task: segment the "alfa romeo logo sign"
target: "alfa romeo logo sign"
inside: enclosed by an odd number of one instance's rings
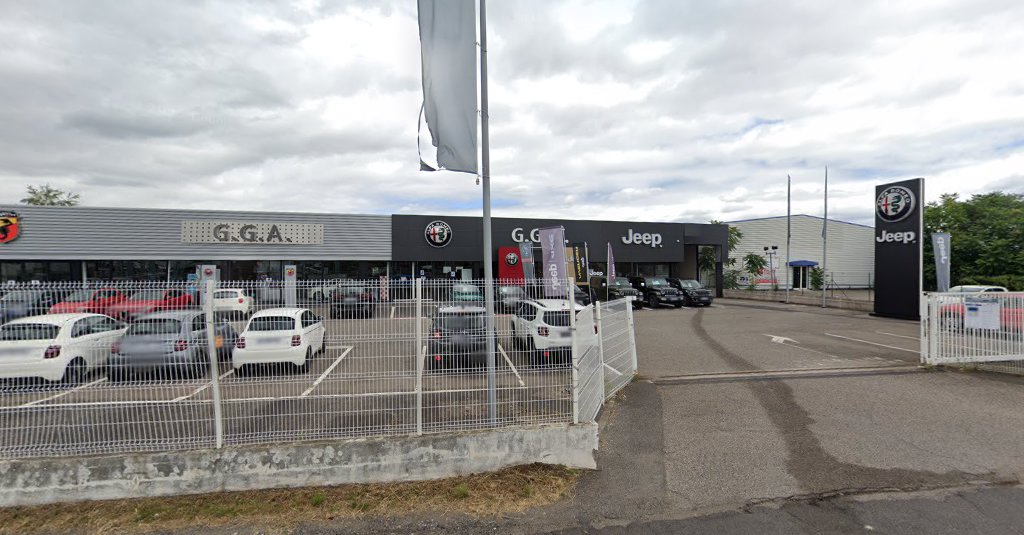
[[[425,231],[425,239],[431,246],[440,248],[445,246],[451,241],[452,235],[452,229],[446,222],[439,220],[435,220],[427,225]]]
[[[509,252],[505,257],[505,261],[508,266],[516,266],[519,262],[519,255],[513,252]]]
[[[909,189],[902,186],[893,186],[883,190],[876,200],[876,211],[878,215],[883,221],[891,223],[898,222],[904,220],[914,211],[916,204],[916,200],[914,195]]]

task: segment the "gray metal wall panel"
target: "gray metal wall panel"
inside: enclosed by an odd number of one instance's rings
[[[70,259],[77,260],[114,260],[119,259],[154,260],[391,260],[391,216],[311,213],[145,209],[90,207],[55,207],[0,205],[0,210],[14,210],[21,216],[21,235],[17,240],[0,245],[0,259],[21,260]],[[181,220],[205,220],[231,222],[271,222],[324,224],[324,241],[322,245],[232,243],[228,244],[181,243]]]

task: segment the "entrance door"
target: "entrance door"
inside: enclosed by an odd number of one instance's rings
[[[808,287],[808,267],[802,266],[792,266],[793,283],[793,289],[804,289]]]

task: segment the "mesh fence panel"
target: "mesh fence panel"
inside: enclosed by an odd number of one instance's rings
[[[931,293],[923,296],[922,313],[922,361],[927,364],[954,366],[1015,374],[1024,374],[1024,293],[995,292],[991,293]]]

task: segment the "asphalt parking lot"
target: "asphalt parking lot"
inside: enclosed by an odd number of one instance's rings
[[[486,369],[481,367],[449,368],[424,372],[417,389],[415,309],[411,302],[379,303],[372,318],[331,319],[325,305],[308,305],[313,311],[325,318],[326,348],[303,372],[285,364],[260,366],[241,377],[226,360],[219,363],[218,382],[224,409],[224,441],[229,444],[327,437],[349,437],[411,433],[417,431],[417,398],[423,407],[423,432],[480,427],[487,423]],[[123,444],[134,445],[129,449],[165,449],[177,447],[210,447],[213,443],[212,382],[207,379],[146,378],[114,384],[99,370],[77,386],[38,382],[7,384],[0,393],[0,418],[6,431],[0,439],[0,449],[13,456],[39,444],[47,448],[30,450],[36,454],[115,451]],[[508,316],[498,316],[499,350],[496,374],[498,420],[510,423],[571,420],[571,372],[564,366],[530,367],[525,352],[512,346]],[[236,331],[241,332],[244,322],[231,321]],[[427,305],[423,313],[429,317],[433,305]],[[425,344],[428,334],[425,329],[420,340]]]

